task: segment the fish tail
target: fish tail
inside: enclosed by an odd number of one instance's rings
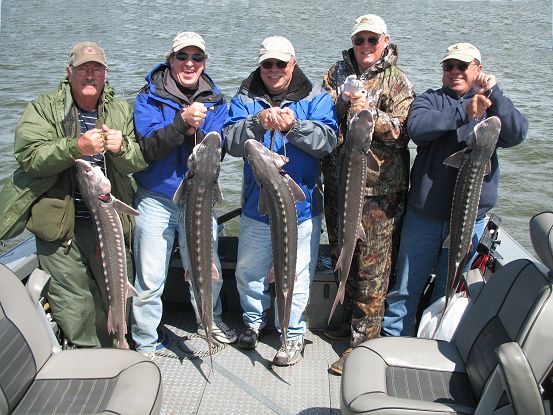
[[[344,301],[345,291],[345,285],[343,281],[341,281],[339,286],[338,291],[336,296],[329,316],[328,323],[329,325],[332,318],[334,312],[338,304],[339,301],[342,305]]]

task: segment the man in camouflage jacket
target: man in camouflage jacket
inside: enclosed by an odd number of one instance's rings
[[[339,254],[338,237],[338,194],[345,189],[339,189],[339,155],[352,117],[363,109],[375,108],[377,114],[371,149],[380,167],[378,172],[368,169],[362,223],[367,237],[366,241],[358,241],[346,287],[345,307],[347,330],[329,330],[325,332],[330,338],[351,337],[352,348],[364,341],[379,336],[388,284],[399,242],[399,236],[408,186],[409,164],[408,136],[405,130],[405,121],[415,94],[411,83],[396,64],[398,56],[396,46],[391,44],[386,25],[380,17],[373,15],[364,15],[357,18],[352,35],[352,48],[342,52],[343,60],[336,62],[324,76],[323,85],[335,101],[336,115],[340,130],[337,149],[323,160],[325,216],[332,256],[335,264]],[[351,348],[348,348],[342,357],[331,366],[331,371],[341,375],[343,363]],[[356,92],[348,87],[353,75],[363,90]]]

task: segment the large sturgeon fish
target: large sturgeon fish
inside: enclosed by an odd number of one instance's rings
[[[345,295],[346,282],[348,277],[356,244],[358,239],[365,241],[366,237],[361,221],[362,216],[367,175],[367,170],[380,171],[379,165],[370,148],[374,129],[374,112],[367,110],[362,110],[351,120],[344,144],[340,151],[339,193],[338,198],[339,226],[339,237],[340,253],[334,271],[338,272],[339,286],[328,320],[329,324],[338,302],[343,303]]]
[[[261,215],[268,214],[271,233],[273,265],[269,275],[269,282],[274,280],[277,304],[279,325],[281,332],[283,344],[286,344],[288,328],[290,317],[294,284],[296,277],[297,247],[297,212],[295,201],[305,201],[305,194],[295,181],[283,171],[283,166],[287,163],[288,159],[282,155],[272,152],[256,140],[248,139],[244,145],[246,158],[260,187],[260,192],[258,208]]]
[[[185,221],[187,248],[190,265],[190,269],[185,270],[185,279],[193,278],[196,303],[202,325],[205,331],[209,349],[210,358],[212,358],[213,344],[212,332],[213,318],[213,298],[212,280],[220,278],[219,273],[213,259],[212,244],[212,210],[214,203],[222,201],[222,194],[218,184],[221,159],[221,136],[216,132],[209,132],[200,143],[196,145],[187,161],[188,171],[186,176],[173,196],[173,203],[177,204],[183,199],[185,206]]]
[[[126,316],[126,307],[127,299],[130,295],[137,296],[137,292],[129,282],[127,276],[127,267],[126,254],[123,231],[118,212],[125,214],[137,216],[139,212],[111,195],[111,184],[99,166],[93,166],[89,161],[78,159],[74,161],[77,171],[76,176],[82,196],[95,221],[109,303],[109,307],[107,323],[108,332],[117,334],[117,347],[127,349],[129,348],[125,335],[127,331]]]
[[[495,149],[502,123],[498,117],[493,116],[478,123],[474,128],[473,132],[467,141],[467,147],[462,150],[451,155],[444,161],[445,165],[454,167],[459,169],[456,180],[453,196],[450,223],[448,266],[448,272],[446,290],[446,302],[443,310],[447,310],[447,306],[457,289],[468,258],[479,203],[483,180],[485,175],[490,173],[491,167],[490,159]]]

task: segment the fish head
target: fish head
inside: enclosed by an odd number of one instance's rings
[[[201,172],[206,177],[215,176],[215,180],[217,178],[220,167],[222,150],[221,149],[222,141],[218,132],[209,132],[201,142],[194,147],[191,154],[188,159],[187,164],[188,169],[191,176]]]
[[[253,139],[247,139],[244,145],[244,149],[246,154],[246,159],[254,172],[255,177],[259,177],[260,172],[264,172],[272,171],[277,172],[281,171],[284,166],[288,161],[288,158],[270,150],[258,141]]]
[[[349,140],[349,145],[362,151],[366,154],[369,151],[372,140],[376,115],[376,109],[367,109],[359,112],[351,119],[346,138],[347,143]]]
[[[86,192],[94,196],[106,195],[111,192],[111,184],[108,178],[104,174],[99,166],[93,165],[88,160],[78,159],[74,161],[77,171],[77,178],[81,192]]]
[[[480,157],[484,161],[489,160],[496,147],[501,128],[501,122],[499,118],[495,116],[493,116],[480,121],[474,128],[474,133],[470,144],[468,143],[471,147],[474,153],[473,157],[476,156]]]

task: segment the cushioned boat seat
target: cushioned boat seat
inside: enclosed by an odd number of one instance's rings
[[[553,281],[551,269],[553,265],[553,213],[547,212],[533,218],[530,223],[533,245],[543,264],[526,260],[516,260],[501,268],[485,286],[461,322],[451,342],[409,337],[384,337],[368,341],[355,348],[346,359],[341,382],[341,409],[344,414],[518,414],[508,396],[517,393],[517,377],[512,373],[520,373],[521,388],[531,388],[523,391],[527,399],[520,400],[519,407],[528,407],[533,392],[549,372],[553,361],[553,331],[550,326],[553,319]],[[513,342],[518,345],[528,364],[527,371],[507,370],[509,377],[505,377],[505,367],[499,364],[497,351],[500,346]],[[518,361],[507,358],[513,351],[512,347],[505,347],[501,349],[502,362]],[[504,383],[510,378],[509,389]],[[528,373],[532,373],[531,382],[528,381]]]
[[[6,266],[0,265],[0,414],[95,414],[99,413],[122,414],[160,414],[162,396],[161,375],[158,366],[135,351],[112,349],[76,349],[52,354],[52,346],[47,328],[38,314],[35,306],[18,278]]]

